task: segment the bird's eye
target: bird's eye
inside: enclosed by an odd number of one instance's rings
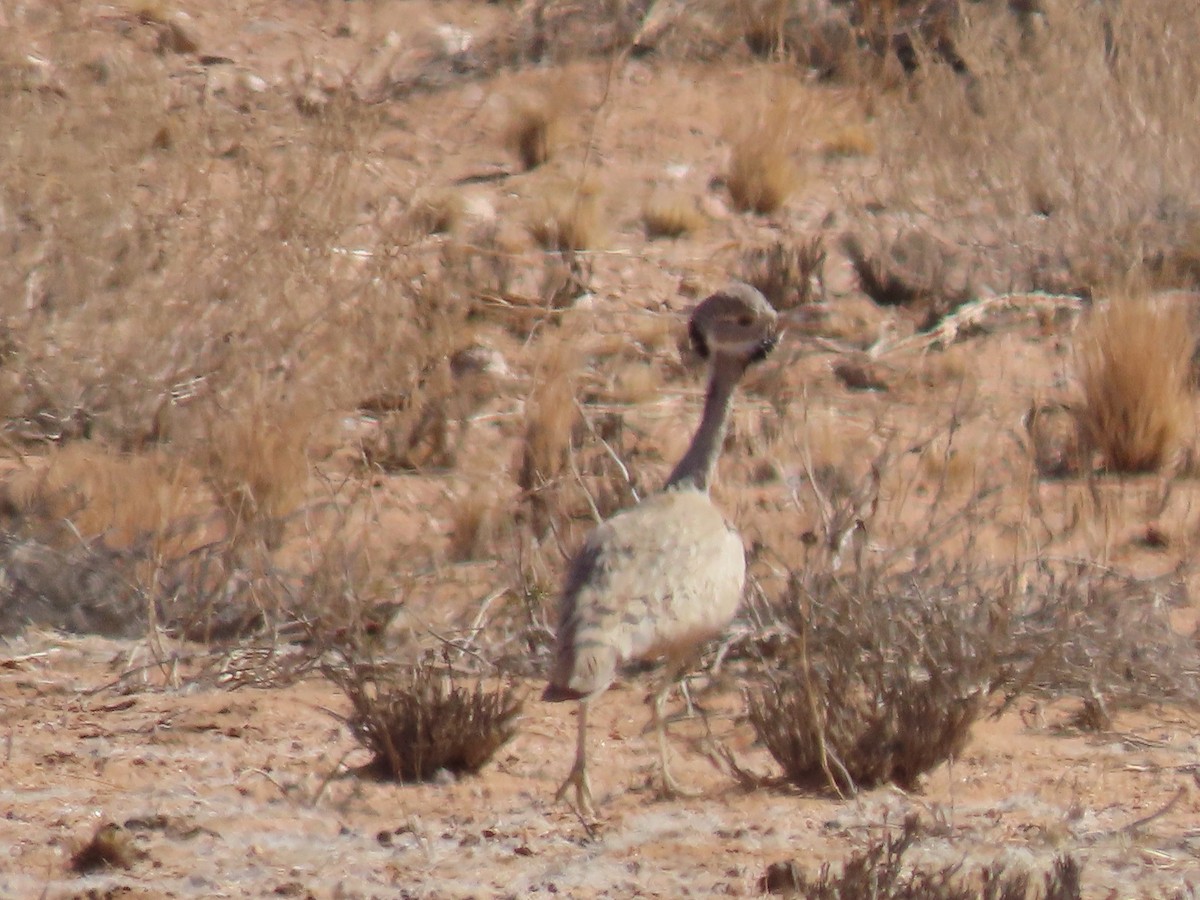
[[[737,323],[741,327],[750,327],[753,323],[753,317],[749,315],[738,316]]]

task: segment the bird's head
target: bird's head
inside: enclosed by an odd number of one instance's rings
[[[694,349],[704,359],[722,357],[739,360],[746,366],[765,359],[775,347],[781,332],[778,316],[770,304],[758,290],[744,283],[733,282],[705,299],[692,312],[689,323],[689,335]]]

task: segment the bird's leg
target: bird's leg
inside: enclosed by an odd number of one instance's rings
[[[677,665],[670,667],[653,700],[653,724],[658,741],[663,795],[669,798],[695,796],[696,793],[683,789],[670,773],[669,764],[669,751],[666,734],[666,721],[663,714],[664,703],[678,675],[685,667]]]
[[[586,768],[586,719],[589,700],[585,699],[580,702],[578,714],[578,727],[576,757],[571,771],[556,793],[555,798],[557,803],[566,796],[569,789],[574,787],[576,804],[579,811],[585,817],[594,816],[594,809],[589,781]]]

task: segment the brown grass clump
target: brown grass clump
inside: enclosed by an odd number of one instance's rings
[[[456,562],[479,559],[485,555],[500,529],[503,513],[503,509],[496,499],[479,490],[470,490],[456,501],[453,509],[448,551],[449,558]]]
[[[202,452],[202,464],[225,517],[228,541],[236,545],[248,539],[271,549],[279,547],[286,519],[303,504],[310,472],[308,442],[316,428],[317,414],[312,408],[269,401],[261,398],[251,401],[232,418],[213,416],[207,423]]]
[[[1004,867],[986,868],[975,878],[964,875],[961,861],[933,870],[913,865],[907,854],[923,837],[923,829],[915,816],[909,816],[900,831],[872,840],[865,849],[850,856],[835,875],[829,863],[823,864],[816,879],[806,876],[796,862],[774,863],[760,881],[760,891],[801,896],[810,900],[978,900],[1025,900],[1030,897],[1030,878],[1026,872],[1007,872]],[[1078,900],[1081,896],[1081,866],[1072,856],[1061,856],[1056,859],[1052,869],[1044,875],[1043,890],[1032,895],[1043,900]]]
[[[516,479],[530,514],[530,524],[536,536],[544,534],[551,525],[551,515],[558,508],[557,497],[558,489],[565,473],[569,470],[573,431],[577,421],[575,395],[578,366],[575,347],[566,341],[558,341],[556,345],[548,348],[535,376],[535,387],[526,402],[525,427]]]
[[[801,184],[802,174],[794,154],[798,151],[796,135],[801,134],[817,112],[820,101],[813,92],[799,88],[784,73],[769,70],[761,74],[761,82],[756,101],[747,109],[735,113],[728,130],[730,154],[725,181],[735,208],[740,211],[768,215],[778,212]]]
[[[785,311],[819,299],[824,286],[824,268],[827,256],[822,237],[818,235],[805,242],[788,242],[778,241],[765,246],[751,248],[742,253],[741,276],[742,280],[758,289],[777,310]]]
[[[344,667],[326,666],[326,675],[345,692],[354,709],[347,722],[353,734],[374,755],[368,770],[377,777],[407,782],[431,781],[442,770],[456,775],[477,773],[516,733],[523,701],[507,685],[488,689],[480,682],[465,688],[449,664],[444,667],[425,659],[411,668],[401,669],[351,661]]]
[[[562,98],[554,94],[525,97],[513,104],[505,133],[505,142],[519,159],[523,168],[528,171],[543,165],[557,152],[562,142],[564,130]]]
[[[601,242],[604,231],[602,199],[599,186],[591,181],[560,184],[553,187],[540,199],[540,209],[528,226],[535,241],[546,250],[561,251],[580,251],[596,247]]]
[[[876,150],[876,143],[867,126],[862,123],[848,123],[837,128],[823,139],[820,152],[827,157],[834,158],[864,157],[870,155]]]
[[[130,869],[142,854],[134,845],[129,833],[119,825],[109,822],[99,826],[90,840],[76,851],[71,857],[70,867],[73,871],[84,874],[104,869]]]
[[[705,219],[693,199],[681,193],[663,190],[656,190],[651,193],[642,210],[642,219],[646,234],[651,239],[663,237],[674,238],[696,233],[704,227]]]
[[[465,216],[465,201],[461,194],[448,191],[436,191],[419,198],[414,202],[409,214],[409,220],[412,226],[417,232],[425,234],[444,234],[454,232]]]
[[[1081,428],[1087,444],[1102,455],[1105,469],[1130,473],[1160,470],[1194,427],[1192,403],[1187,386],[1195,340],[1184,304],[1132,294],[1114,296],[1083,331],[1076,344],[1083,404],[1079,412]]]
[[[749,128],[735,140],[731,147],[730,163],[726,176],[726,183],[735,207],[740,211],[768,215],[779,211],[800,184],[800,174],[792,158],[785,125],[778,121],[770,122],[764,121],[755,128]]]
[[[209,501],[195,470],[161,452],[119,453],[93,441],[79,441],[57,448],[13,473],[0,485],[0,511],[12,519],[12,524],[40,522],[46,525],[69,520],[77,535],[87,541],[99,538],[107,548],[132,548],[151,535],[163,537],[175,529],[181,520],[205,509]]]

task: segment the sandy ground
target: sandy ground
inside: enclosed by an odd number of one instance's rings
[[[553,796],[573,747],[573,710],[529,700],[519,734],[481,775],[416,787],[379,783],[345,774],[367,759],[333,714],[347,712],[345,699],[320,680],[277,690],[126,691],[113,687],[113,672],[127,663],[129,647],[103,641],[36,639],[12,649],[0,663],[0,694],[6,714],[0,841],[6,849],[0,892],[11,897],[231,897],[275,895],[325,897],[521,897],[539,893],[581,897],[755,896],[768,864],[792,859],[806,871],[840,861],[916,813],[926,829],[910,854],[913,864],[936,866],[958,861],[1044,873],[1058,854],[1071,854],[1083,865],[1085,897],[1192,896],[1199,881],[1194,724],[1165,710],[1153,716],[1123,716],[1111,731],[1085,737],[1062,729],[1067,710],[1029,705],[979,726],[960,760],[935,772],[917,794],[882,788],[849,800],[803,796],[783,787],[746,791],[712,765],[698,748],[699,724],[685,721],[673,729],[677,775],[699,793],[696,798],[661,800],[650,785],[654,744],[640,735],[647,719],[643,683],[619,684],[601,702],[590,729],[599,820],[589,827]],[[78,875],[68,867],[71,856],[107,821],[123,825],[135,851],[131,869]],[[723,691],[706,697],[716,735],[745,766],[765,774],[775,771],[747,724],[719,714],[734,705]]]
[[[259,897],[672,897],[755,896],[768,865],[792,859],[807,873],[844,860],[916,813],[924,827],[910,861],[923,865],[1007,866],[1041,875],[1061,853],[1081,861],[1086,897],[1192,897],[1200,887],[1195,717],[1168,707],[1121,713],[1105,731],[1086,735],[1066,725],[1079,702],[1021,699],[996,720],[981,720],[961,758],[935,771],[915,794],[882,788],[848,800],[803,795],[785,787],[742,788],[705,755],[698,721],[675,726],[676,773],[699,796],[666,801],[652,790],[653,744],[645,738],[647,680],[618,684],[598,703],[589,728],[599,820],[588,824],[552,797],[570,763],[576,722],[571,706],[541,704],[536,677],[516,683],[528,695],[519,734],[479,776],[412,787],[381,783],[349,774],[368,759],[339,719],[349,705],[333,686],[316,677],[283,688],[231,690],[160,672],[144,644],[33,633],[0,646],[0,895],[6,897]],[[607,91],[613,115],[600,121],[595,167],[614,189],[612,246],[596,258],[590,303],[634,303],[659,315],[681,311],[698,291],[723,279],[741,241],[778,233],[779,222],[735,216],[708,180],[722,165],[720,104],[747,85],[746,69],[633,62],[610,84],[603,63],[569,70],[585,97]],[[180,26],[199,50],[155,55],[161,27],[142,24],[123,7],[87,3],[84,24],[96,43],[159,59],[189,98],[198,81],[205,101],[255,109],[258,94],[315,105],[351,85],[367,94],[428,58],[448,26],[480,33],[507,13],[497,3],[256,2],[176,3]],[[832,410],[867,429],[881,403],[916,411],[931,384],[963,397],[982,423],[967,453],[1014,429],[1033,394],[1062,380],[1064,350],[1031,319],[1027,327],[982,338],[963,354],[886,360],[881,371],[896,389],[885,398],[844,391],[827,358],[782,354],[769,375],[803,393],[814,423]],[[383,192],[404,193],[431,181],[462,185],[470,203],[501,213],[528,199],[529,180],[495,136],[507,93],[534,76],[502,71],[489,81],[456,83],[445,93],[416,92],[393,102],[369,149]],[[1160,520],[1134,485],[1125,501],[1108,506],[1101,539],[1109,558],[1160,573],[1180,562],[1195,528],[1185,488]],[[700,240],[647,244],[623,184],[655,179],[670,169],[699,194],[713,225]],[[380,478],[380,539],[411,545],[444,537],[447,525],[413,512],[447,494],[450,476]],[[736,662],[704,698],[716,737],[751,771],[774,776],[778,770],[744,719]],[[833,256],[826,274],[842,338],[863,343],[911,334],[913,322],[881,313],[857,293],[845,258]],[[861,189],[871,162],[827,160],[789,212],[788,227],[798,231],[840,221],[839,198]],[[798,528],[794,503],[765,489],[717,495],[750,544]],[[100,825],[120,824],[132,847],[130,868],[78,875],[69,861]],[[489,478],[510,464],[510,448],[486,422],[476,427],[462,478]],[[36,3],[0,13],[0,26],[17,25],[28,53],[51,55],[50,21]],[[641,435],[668,460],[681,440],[670,416],[650,406]],[[1050,482],[1038,489],[1048,517],[1079,518],[1071,487]],[[1159,524],[1179,540],[1167,556],[1143,547],[1147,524]],[[831,87],[821,116],[826,129],[853,107],[852,99]],[[967,359],[973,371],[966,388],[948,386]],[[760,396],[745,405],[761,419],[768,404]],[[472,576],[486,595],[494,569]],[[437,620],[428,608],[412,612],[415,621]],[[1195,618],[1191,608],[1178,611],[1181,628]],[[493,422],[512,411],[489,409]]]

